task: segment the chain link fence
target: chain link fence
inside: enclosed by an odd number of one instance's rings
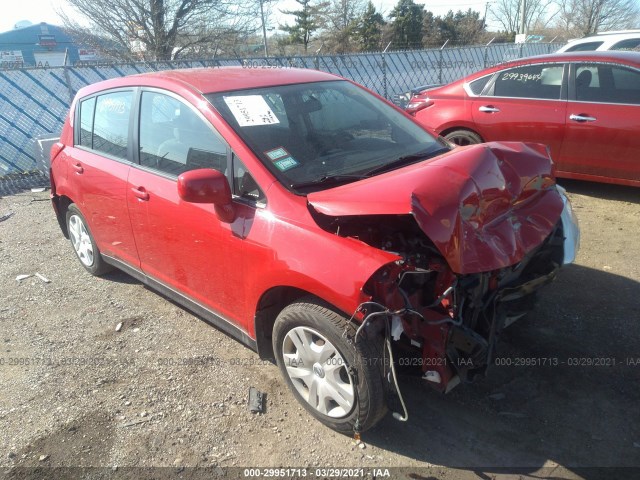
[[[14,70],[0,70],[0,194],[7,193],[7,185],[23,185],[25,173],[37,180],[37,173],[48,174],[48,149],[43,149],[39,139],[58,134],[75,93],[82,87],[102,80],[147,72],[182,68],[242,66],[248,69],[275,68],[310,68],[336,74],[361,84],[390,100],[418,86],[448,83],[481,69],[522,57],[554,52],[561,44],[530,44],[500,44],[454,48],[340,55],[243,58],[119,64],[89,64],[81,62],[74,66],[51,68],[26,68]]]

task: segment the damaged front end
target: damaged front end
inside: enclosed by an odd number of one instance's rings
[[[554,184],[549,157],[537,146],[491,144],[469,148],[441,163],[431,162],[413,172],[405,213],[396,197],[392,202],[394,211],[372,208],[369,214],[345,215],[356,187],[366,194],[368,188],[346,186],[334,190],[330,204],[317,195],[310,199],[311,213],[321,227],[338,235],[357,239],[371,246],[397,255],[397,260],[381,267],[362,287],[363,300],[354,316],[362,322],[360,330],[382,333],[397,355],[399,364],[420,367],[423,378],[439,391],[446,392],[461,382],[467,382],[484,373],[493,360],[496,343],[502,330],[533,308],[538,290],[553,280],[563,264],[573,261],[579,240],[577,224],[563,190]],[[336,191],[343,196],[343,202],[336,201]]]

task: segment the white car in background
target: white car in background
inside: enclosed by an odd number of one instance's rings
[[[558,53],[566,52],[589,51],[624,50],[640,51],[640,30],[626,30],[624,31],[618,31],[604,32],[578,39],[571,40],[565,45],[556,51]]]

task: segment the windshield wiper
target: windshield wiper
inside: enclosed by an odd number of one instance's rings
[[[433,157],[445,152],[449,151],[449,148],[441,148],[433,151],[424,151],[409,155],[402,156],[396,159],[370,170],[363,174],[363,177],[367,177],[406,165],[422,160]]]
[[[363,179],[368,177],[365,175],[335,174],[337,175],[326,175],[316,179],[309,181],[291,184],[289,188],[296,189],[318,186],[322,185],[331,184],[336,184]]]

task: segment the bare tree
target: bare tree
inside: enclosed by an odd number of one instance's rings
[[[65,27],[83,43],[107,52],[109,56],[125,59],[142,58],[149,60],[169,60],[179,58],[182,53],[203,45],[211,46],[231,36],[236,36],[242,32],[254,31],[258,26],[254,20],[260,16],[255,14],[258,4],[254,2],[244,2],[240,5],[232,0],[66,0],[70,5],[88,21],[87,27],[81,25],[64,12],[59,12]]]
[[[512,33],[518,32],[521,24],[521,0],[497,0],[490,7],[491,14],[496,21],[500,23],[505,32]],[[556,5],[556,0],[527,0],[525,4],[525,28],[527,32],[533,26],[544,26],[548,25],[558,12]]]
[[[588,35],[607,30],[619,30],[640,27],[640,2],[636,0],[561,0],[560,5],[560,11],[558,25],[568,33],[575,35]]]

